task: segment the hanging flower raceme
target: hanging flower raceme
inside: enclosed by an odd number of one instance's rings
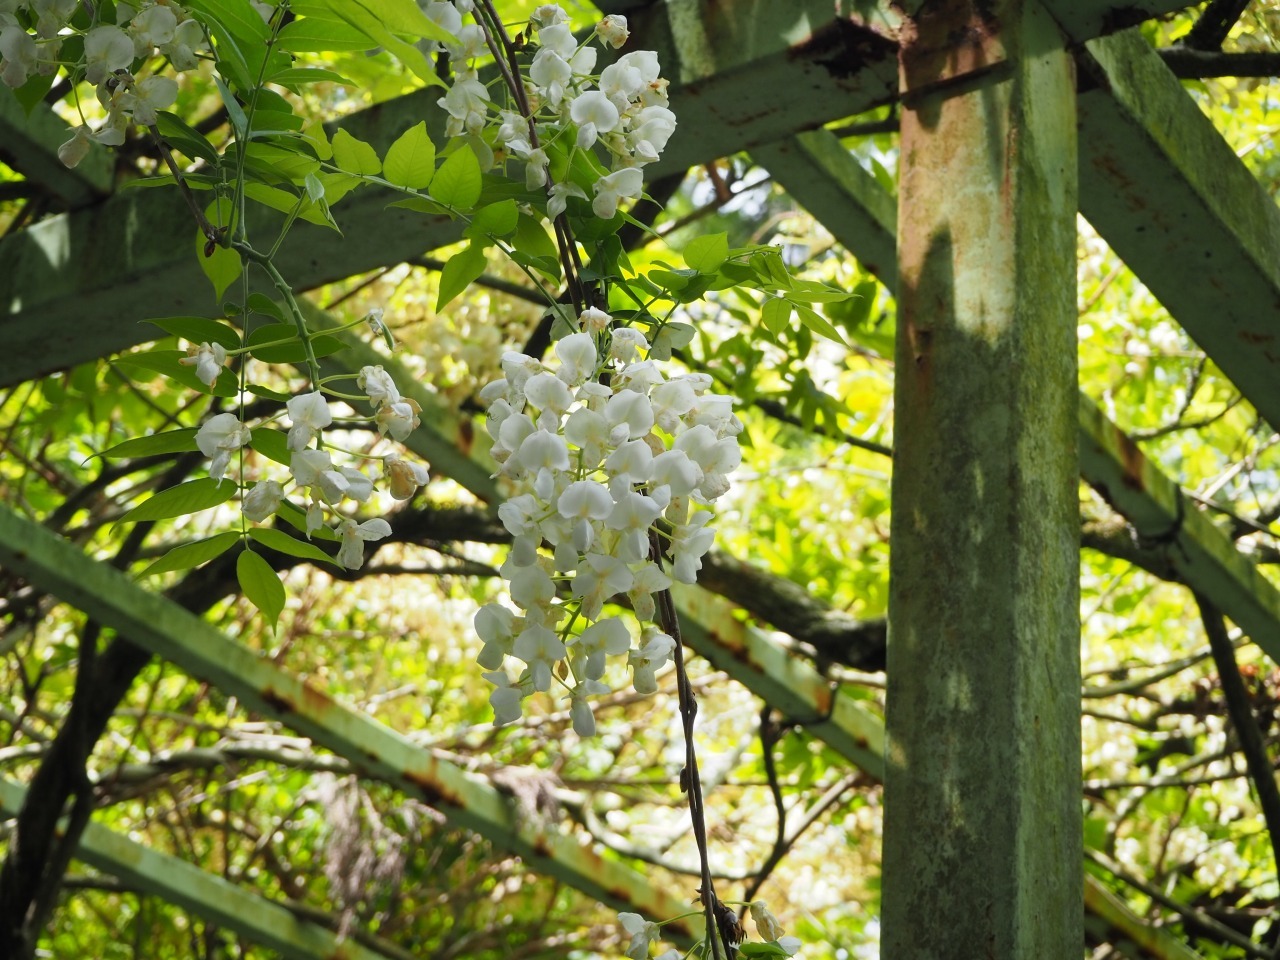
[[[578,319],[582,330],[558,340],[552,367],[524,354],[508,353],[503,360],[503,375],[479,393],[487,408],[493,458],[517,490],[499,509],[499,518],[514,541],[502,571],[520,615],[493,603],[478,612],[475,627],[485,645],[479,660],[501,686],[494,699],[496,722],[517,719],[520,699],[561,686],[568,695],[574,729],[584,736],[594,728],[588,697],[608,692],[607,665],[611,657],[626,663],[639,693],[657,690],[656,672],[672,659],[676,642],[651,621],[657,612],[654,596],[677,580],[692,583],[714,538],[709,510],[690,507],[709,504],[728,490],[727,476],[740,462],[737,436],[742,428],[726,400],[708,394],[711,378],[700,375],[665,376],[655,361],[641,358],[650,349],[648,339],[636,328],[615,327],[609,314],[591,307]],[[638,642],[626,621],[602,612],[610,599],[628,597],[641,624]],[[651,533],[660,522],[665,523],[669,572],[649,558]],[[517,680],[501,669],[509,657],[523,664]]]

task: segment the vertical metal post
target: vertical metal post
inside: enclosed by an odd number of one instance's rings
[[[903,25],[900,68],[903,99],[898,247],[900,280],[896,377],[883,899],[883,954],[896,960],[1078,957],[1083,944],[1079,720],[1075,248],[1077,197],[1073,68],[1057,28],[1036,0],[940,0],[922,5]]]

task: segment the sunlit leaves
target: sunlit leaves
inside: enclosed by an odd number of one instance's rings
[[[474,242],[446,261],[441,273],[436,308],[440,310],[454,299],[483,273],[487,263],[483,247],[480,243]]]
[[[374,148],[367,143],[353,136],[344,129],[339,129],[332,138],[331,145],[334,162],[344,171],[355,174],[376,175],[381,171],[382,165]]]
[[[480,198],[482,181],[479,163],[470,147],[463,146],[450,155],[440,167],[431,183],[431,196],[438,202],[462,211],[470,210]]]
[[[384,176],[392,184],[412,189],[426,189],[435,174],[435,147],[426,131],[425,121],[420,121],[399,137],[387,151],[384,164]]]

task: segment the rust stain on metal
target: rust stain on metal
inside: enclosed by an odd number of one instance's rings
[[[1259,346],[1269,344],[1275,339],[1273,334],[1261,332],[1253,330],[1243,330],[1238,333],[1238,337],[1243,341],[1253,346]]]
[[[459,422],[458,427],[457,447],[463,456],[470,457],[474,441],[474,427],[470,419],[466,418],[462,418]]]
[[[458,809],[466,806],[463,798],[443,788],[437,774],[438,765],[434,757],[427,757],[427,767],[425,771],[406,767],[402,772],[405,781],[409,783],[419,792],[422,799],[431,806],[438,808],[442,803]]]
[[[818,28],[806,39],[791,46],[788,52],[788,59],[809,61],[826,70],[828,74],[837,79],[851,79],[868,66],[896,58],[898,49],[896,40],[853,17],[837,18]]]
[[[1123,472],[1122,481],[1126,487],[1138,491],[1145,491],[1144,473],[1145,463],[1145,458],[1135,441],[1119,428],[1113,428],[1113,435],[1116,441],[1115,446]]]

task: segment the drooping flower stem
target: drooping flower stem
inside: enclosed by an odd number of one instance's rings
[[[309,376],[312,386],[318,389],[321,378],[318,362],[307,326],[291,287],[275,265],[270,256],[259,251],[247,243],[233,240],[231,247],[247,260],[257,264],[266,272],[284,301],[295,326],[298,337],[304,348]]]
[[[698,706],[685,663],[679,619],[669,587],[656,594],[658,620],[662,628],[675,642],[673,657],[676,670],[676,681],[679,707],[685,741],[685,764],[680,787],[688,795],[692,827],[699,855],[701,878],[701,898],[706,924],[706,935],[714,960],[721,960],[721,947],[730,957],[729,945],[721,942],[716,921],[718,904],[711,876],[703,798],[697,762],[694,729]],[[650,531],[650,558],[657,566],[662,567],[662,543],[655,529]]]

